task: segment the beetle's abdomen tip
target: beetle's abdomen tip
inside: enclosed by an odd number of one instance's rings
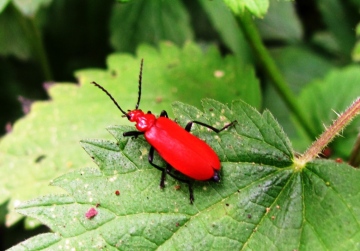
[[[220,171],[214,170],[214,174],[212,178],[213,181],[215,182],[219,182],[220,181],[220,177],[219,172]]]

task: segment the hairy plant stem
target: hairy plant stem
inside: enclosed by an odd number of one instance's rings
[[[314,139],[316,136],[315,130],[297,101],[296,97],[290,89],[280,71],[264,45],[262,42],[260,35],[257,28],[254,23],[251,15],[248,11],[244,11],[244,12],[236,17],[249,43],[252,48],[255,55],[260,65],[267,75],[271,81],[273,85],[288,107],[293,114],[304,129],[306,133],[310,139]]]
[[[331,142],[333,138],[341,132],[350,122],[354,118],[360,113],[360,97],[358,97],[349,108],[346,109],[322,135],[315,141],[313,143],[303,155],[298,158],[295,162],[298,169],[300,169],[304,167],[306,163],[312,160],[317,157],[320,152]]]

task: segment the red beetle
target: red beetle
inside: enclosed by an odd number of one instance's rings
[[[173,169],[194,180],[205,181],[211,180],[216,182],[220,181],[219,171],[221,167],[219,159],[217,155],[212,148],[203,141],[190,133],[191,128],[194,123],[201,125],[210,129],[217,133],[233,125],[237,121],[234,121],[220,129],[215,128],[199,121],[192,121],[187,124],[185,129],[181,127],[175,122],[169,119],[166,111],[162,111],[158,118],[149,111],[145,114],[142,110],[138,109],[141,97],[143,59],[141,61],[139,79],[139,87],[137,104],[134,110],[129,110],[126,112],[122,109],[108,91],[98,84],[92,81],[92,83],[106,93],[129,121],[135,122],[137,131],[133,131],[122,133],[126,137],[131,136],[136,138],[140,135],[144,135],[147,142],[151,145],[148,158],[150,164],[162,172],[160,184],[161,189],[165,187],[165,179],[167,174],[180,181],[188,184],[190,196],[190,203],[192,204],[194,200],[192,184],[187,178],[180,177],[171,171]],[[153,162],[155,149],[167,164],[165,168],[157,165]]]

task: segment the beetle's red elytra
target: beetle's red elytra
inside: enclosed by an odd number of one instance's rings
[[[150,112],[144,113],[139,107],[141,98],[142,78],[143,60],[142,58],[140,68],[138,92],[138,99],[134,110],[129,110],[125,112],[107,90],[95,82],[92,83],[106,93],[118,108],[128,120],[135,123],[136,131],[131,131],[123,133],[124,137],[136,137],[143,135],[151,147],[148,156],[148,160],[151,165],[162,172],[160,183],[161,188],[165,188],[165,179],[167,174],[180,181],[188,184],[191,204],[194,200],[191,178],[193,180],[203,181],[207,181],[211,180],[217,182],[221,181],[219,173],[221,166],[219,158],[213,149],[205,142],[190,133],[191,128],[194,123],[208,128],[218,133],[235,124],[236,120],[219,129],[215,128],[199,121],[191,121],[183,128],[173,121],[169,119],[166,111],[162,111],[158,118]],[[153,162],[155,149],[167,164],[166,167],[161,167]],[[173,170],[180,172],[182,176],[175,174]],[[187,177],[191,179],[188,179],[181,176]]]

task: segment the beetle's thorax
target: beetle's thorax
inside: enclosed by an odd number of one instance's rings
[[[156,119],[155,115],[151,114],[150,112],[146,113],[139,109],[135,110],[133,110],[128,112],[127,114],[128,114],[129,121],[134,122],[137,124],[135,125],[138,130],[143,132],[149,130],[154,124],[156,120]]]

